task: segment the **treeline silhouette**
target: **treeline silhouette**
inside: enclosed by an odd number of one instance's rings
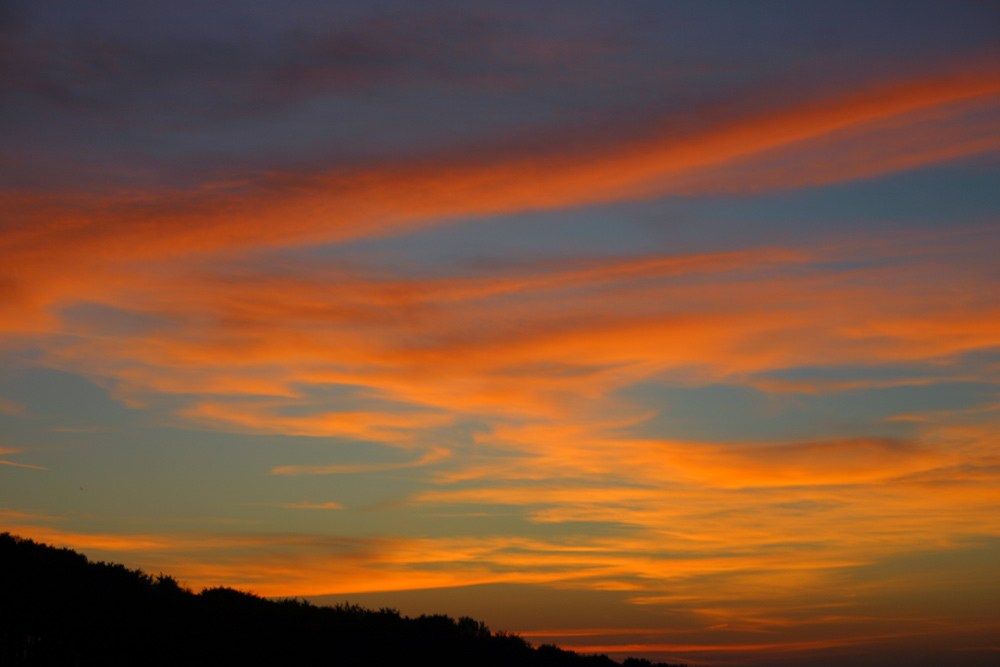
[[[623,667],[605,655],[585,656],[547,644],[535,648],[518,635],[491,631],[484,623],[465,616],[456,620],[444,615],[401,616],[395,609],[372,610],[349,604],[319,607],[298,599],[270,600],[229,588],[206,588],[198,595],[182,587],[172,576],[152,575],[117,564],[89,561],[84,555],[4,533],[0,535],[0,665],[49,665],[67,667],[129,665],[258,665],[391,666],[430,665],[444,667]],[[624,667],[680,667],[629,657]]]

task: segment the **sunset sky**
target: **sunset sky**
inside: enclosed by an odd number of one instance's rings
[[[175,577],[194,590],[222,584],[271,596],[477,617],[491,627],[574,650],[709,665],[994,665],[1000,656],[1000,5],[993,1],[681,2],[436,2],[4,0],[0,3],[0,530]]]

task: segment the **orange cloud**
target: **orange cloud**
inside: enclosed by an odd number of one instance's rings
[[[0,414],[5,414],[15,416],[19,416],[25,414],[25,406],[17,402],[11,401],[1,398],[0,399]],[[12,450],[5,451],[0,447],[0,453],[7,453]]]
[[[182,193],[93,196],[83,193],[46,194],[0,193],[0,203],[13,221],[0,246],[5,271],[0,280],[6,315],[0,322],[5,331],[27,332],[51,329],[50,309],[63,302],[90,298],[133,280],[121,274],[121,264],[160,257],[195,256],[293,243],[326,242],[393,233],[452,219],[650,197],[674,192],[796,186],[889,172],[996,149],[996,125],[964,122],[969,113],[996,108],[1000,94],[996,65],[989,62],[909,81],[885,81],[820,99],[793,102],[782,108],[740,114],[736,104],[730,116],[680,134],[669,129],[669,121],[624,144],[589,135],[582,152],[547,151],[537,143],[521,154],[491,162],[459,156],[437,156],[413,163],[372,166],[309,175],[271,174],[258,181],[232,181]],[[808,149],[814,141],[824,141],[820,163],[812,150],[803,161],[775,159],[774,151]],[[749,180],[733,177],[733,168],[754,170],[758,157],[765,167]],[[868,132],[863,141],[851,143],[853,134]]]
[[[335,509],[339,510],[345,508],[340,504],[335,502],[317,503],[299,502],[301,503],[288,503],[281,505],[281,507],[291,509]]]
[[[342,465],[314,466],[280,466],[272,469],[272,474],[281,475],[302,475],[351,474],[371,472],[379,472],[409,468],[416,468],[430,465],[447,459],[452,455],[449,450],[442,448],[436,448],[414,461],[399,463],[389,463]]]
[[[926,470],[950,461],[948,455],[913,443],[883,439],[864,438],[847,440],[772,446],[751,446],[669,445],[659,448],[667,458],[686,473],[722,488],[757,486],[795,486],[864,483],[898,477],[913,472]]]
[[[970,260],[965,250],[982,236],[959,234],[954,238],[920,238],[880,245],[870,240],[806,250],[766,248],[736,253],[582,261],[508,268],[494,279],[417,279],[343,271],[329,275],[287,269],[204,273],[189,267],[107,295],[107,304],[169,326],[140,332],[88,332],[47,345],[45,364],[116,381],[114,396],[136,406],[158,393],[192,394],[175,415],[184,422],[224,430],[354,438],[438,453],[413,462],[414,468],[434,465],[438,481],[591,476],[656,471],[657,478],[725,487],[861,483],[961,464],[936,446],[893,444],[879,439],[735,448],[689,443],[670,444],[608,433],[638,428],[651,414],[616,394],[620,389],[669,375],[690,383],[735,382],[778,391],[813,391],[825,381],[777,381],[757,374],[809,364],[934,363],[975,350],[990,350],[1000,339],[1000,321],[991,305],[989,266]],[[477,443],[508,454],[476,460],[461,457],[444,466],[446,447],[429,447],[434,432],[466,420],[488,426],[474,436]],[[360,468],[272,465],[278,475],[376,470],[363,462]],[[349,398],[317,398],[309,392],[333,385],[352,387]],[[844,257],[863,258],[865,264],[836,265]],[[928,269],[944,264],[952,268],[945,274]],[[569,509],[545,512],[548,521]]]
[[[0,464],[18,467],[35,469],[42,470],[48,470],[48,468],[43,467],[13,462],[4,460],[0,460]]]
[[[385,441],[405,439],[407,431],[445,424],[451,419],[448,415],[429,413],[353,412],[331,412],[305,417],[285,417],[268,410],[272,406],[258,402],[239,404],[230,404],[202,402],[180,413],[192,421],[210,424],[221,424],[230,429],[281,433],[297,435],[344,437]]]
[[[48,470],[48,468],[39,466],[20,463],[4,460],[0,460],[0,465],[4,465],[41,470]],[[0,455],[17,454],[28,450],[0,446]]]
[[[694,192],[741,192],[813,186],[871,177],[917,168],[924,165],[946,162],[967,156],[1000,150],[1000,126],[993,110],[1000,99],[986,98],[951,110],[942,117],[941,109],[932,107],[892,117],[884,122],[862,123],[753,154],[704,173],[693,173],[679,178],[678,187]],[[950,117],[963,119],[961,123],[953,125],[941,121]],[[990,115],[980,118],[984,110]]]
[[[487,368],[506,369],[512,385],[524,371],[548,376],[555,387],[574,383],[571,371],[578,369],[599,376],[621,372],[621,366],[648,360],[661,366],[705,363],[706,359],[728,374],[805,361],[821,346],[845,360],[924,358],[958,353],[992,344],[997,335],[997,316],[988,309],[975,312],[946,299],[947,286],[936,287],[896,269],[891,287],[877,283],[887,277],[877,269],[822,272],[802,267],[802,258],[765,251],[746,270],[723,273],[696,284],[671,284],[670,276],[697,275],[702,267],[693,264],[692,272],[676,273],[680,261],[641,259],[631,268],[616,260],[599,279],[596,266],[582,285],[577,270],[551,273],[532,291],[518,278],[520,301],[498,301],[490,295],[455,302],[451,284],[391,282],[418,297],[400,306],[409,312],[406,318],[384,319],[381,305],[359,303],[354,314],[330,320],[322,314],[327,303],[335,309],[345,291],[362,294],[384,288],[384,281],[353,278],[349,291],[300,282],[289,297],[290,284],[267,288],[268,275],[219,290],[210,282],[199,282],[203,300],[186,302],[187,309],[218,314],[186,335],[150,336],[114,341],[120,355],[160,356],[178,371],[158,380],[163,390],[169,390],[169,378],[191,376],[177,390],[181,392],[203,383],[211,391],[238,393],[237,385],[211,375],[211,368],[245,367],[250,389],[257,383],[261,392],[286,396],[292,390],[268,373],[267,363],[306,365],[312,360],[330,358],[350,359],[336,371],[302,370],[317,381],[350,383],[359,376],[377,377],[388,368],[409,366],[414,380],[418,368],[470,369],[469,376]],[[139,308],[171,317],[169,303],[160,311],[155,301],[190,293],[180,284],[174,289],[161,284]],[[386,382],[407,382],[407,375],[394,371],[385,375]],[[983,288],[973,288],[968,297],[986,300]],[[659,276],[655,265],[673,265],[666,276]],[[101,353],[100,341],[88,341],[89,352]],[[615,310],[609,311],[608,292],[613,289]],[[552,308],[550,296],[560,294],[559,307]],[[571,291],[553,292],[568,281]],[[502,324],[517,317],[517,328]],[[912,272],[920,272],[920,262],[913,262]],[[492,390],[503,391],[499,377]],[[482,328],[483,320],[501,325]],[[639,275],[646,281],[632,285]]]
[[[94,550],[127,553],[177,548],[167,536],[106,534],[81,533],[59,530],[37,525],[22,525],[17,527],[22,536],[57,546],[89,551]]]
[[[273,283],[270,271],[203,274],[190,268],[108,295],[108,304],[171,323],[167,330],[84,335],[50,344],[43,363],[93,376],[119,378],[114,395],[139,403],[155,393],[194,394],[175,415],[184,422],[225,430],[341,437],[386,443],[419,453],[403,463],[268,465],[275,475],[374,473],[406,469],[429,484],[407,501],[416,513],[502,507],[534,523],[614,525],[631,534],[629,540],[584,542],[589,551],[575,553],[534,545],[515,556],[482,544],[397,546],[397,555],[336,585],[338,591],[521,581],[651,590],[715,573],[770,571],[768,576],[741,579],[742,590],[785,591],[794,585],[822,585],[837,572],[902,550],[961,546],[964,535],[1000,535],[995,509],[1000,490],[995,415],[933,415],[904,440],[875,437],[733,443],[675,440],[638,435],[651,410],[628,401],[617,390],[671,376],[692,384],[724,382],[766,385],[753,374],[823,361],[827,364],[930,363],[939,382],[956,354],[993,348],[999,339],[988,264],[969,261],[968,244],[981,244],[981,235],[894,240],[886,247],[869,240],[810,250],[764,249],[739,253],[585,261],[508,268],[495,280],[415,279],[344,271],[334,279],[282,269]],[[292,580],[277,564],[272,577],[249,560],[239,571],[257,590],[326,592],[333,576]],[[440,434],[463,420],[482,425],[472,436],[474,448],[456,447]],[[481,563],[451,578],[423,571],[426,553],[446,564]],[[348,398],[324,398],[312,392],[332,385],[352,387]],[[221,582],[228,563],[203,572],[206,581]],[[654,558],[666,543],[674,550],[671,559]],[[391,561],[395,574],[375,573]],[[718,553],[759,554],[718,559]]]
[[[391,444],[414,454],[403,464],[266,465],[277,476],[410,471],[429,485],[403,501],[414,514],[504,507],[529,523],[563,525],[546,539],[454,537],[330,541],[290,534],[230,535],[90,534],[26,525],[29,536],[86,550],[128,555],[199,586],[233,585],[275,595],[302,595],[514,582],[634,592],[637,604],[718,601],[731,586],[764,599],[791,599],[804,588],[843,586],[844,572],[915,548],[958,549],[969,536],[1000,536],[1000,455],[995,414],[918,414],[908,438],[857,437],[728,443],[641,435],[654,411],[627,399],[622,390],[644,383],[741,384],[773,392],[842,391],[862,387],[989,377],[990,370],[952,367],[961,355],[994,351],[1000,343],[1000,310],[996,304],[991,230],[933,238],[851,239],[818,248],[761,248],[739,252],[577,260],[502,267],[470,277],[420,278],[347,268],[295,265],[265,254],[247,269],[246,249],[394,233],[455,218],[689,192],[800,186],[868,176],[997,149],[995,121],[981,117],[997,107],[1000,82],[994,69],[872,87],[866,90],[713,121],[683,136],[663,128],[630,143],[595,141],[575,156],[525,152],[494,162],[453,157],[297,177],[274,174],[256,181],[157,197],[3,196],[18,224],[0,239],[0,329],[35,335],[42,365],[110,381],[112,396],[138,407],[165,393],[175,400],[174,423],[228,431],[334,437]],[[937,373],[918,379],[863,381],[779,380],[766,375],[818,362],[824,365],[933,365]],[[71,305],[106,307],[138,317],[141,327],[116,329],[111,318],[73,316]],[[285,508],[340,509],[339,503],[278,503]],[[472,433],[456,447],[448,430],[462,426]],[[606,531],[572,533],[584,522],[608,527]],[[331,386],[350,388],[348,397],[323,393]]]
[[[823,640],[741,644],[712,643],[704,644],[627,644],[605,645],[585,645],[567,644],[565,648],[581,653],[593,653],[630,654],[655,652],[660,653],[670,653],[731,652],[768,654],[790,652],[814,652],[827,649],[877,643],[883,643],[887,640],[913,636],[910,632],[905,634],[873,635]]]

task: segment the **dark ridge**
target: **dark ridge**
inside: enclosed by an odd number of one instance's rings
[[[535,648],[516,634],[490,631],[486,624],[466,616],[456,620],[444,615],[405,617],[393,609],[372,610],[349,604],[319,607],[299,599],[270,600],[229,588],[210,588],[196,594],[180,586],[173,577],[161,574],[155,576],[117,564],[89,561],[84,555],[4,533],[0,535],[0,665],[72,667],[126,665],[294,665],[365,666],[430,665],[437,667],[623,667],[605,655],[584,656],[548,644]],[[679,667],[630,658],[625,661],[626,667]]]

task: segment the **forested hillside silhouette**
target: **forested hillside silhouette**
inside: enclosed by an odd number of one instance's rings
[[[549,645],[534,648],[518,635],[490,631],[485,624],[465,616],[457,620],[441,615],[403,617],[394,609],[371,610],[348,604],[322,608],[298,599],[274,601],[229,588],[210,588],[196,594],[181,587],[174,578],[162,574],[155,576],[117,564],[89,561],[84,555],[4,533],[0,535],[0,665],[49,665],[67,667],[126,665],[335,665],[483,667],[622,667],[606,656],[584,656]],[[678,667],[631,658],[624,663],[629,667]]]

